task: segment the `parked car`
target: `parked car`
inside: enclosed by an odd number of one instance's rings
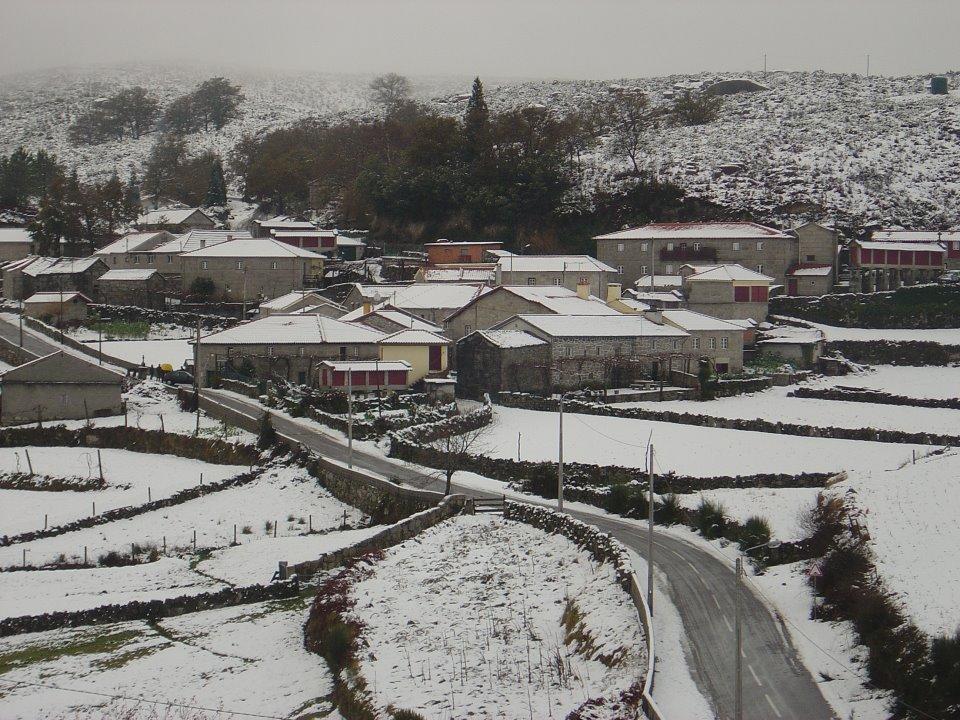
[[[943,285],[955,285],[960,284],[960,270],[948,270],[937,278],[937,283]]]
[[[175,370],[167,373],[163,375],[163,382],[173,385],[194,385],[194,378],[192,374],[184,370]]]

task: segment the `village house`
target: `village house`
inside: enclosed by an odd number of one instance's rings
[[[392,391],[404,389],[413,383],[411,376],[411,365],[405,361],[357,360],[353,361],[324,361],[319,364],[318,386],[347,392],[348,388],[352,393],[370,393],[382,391]]]
[[[304,230],[289,229],[281,230],[273,229],[270,236],[279,241],[303,249],[307,249],[320,254],[327,254],[332,255],[336,253],[337,245],[337,233],[333,230],[302,229]]]
[[[460,339],[456,346],[456,354],[464,359],[457,370],[457,391],[463,397],[479,399],[486,393],[509,392],[527,392],[537,394],[545,394],[551,390],[551,364],[550,347],[548,342],[526,331],[514,330],[477,330]]]
[[[345,261],[357,261],[363,259],[365,254],[366,244],[363,240],[355,237],[349,237],[339,233],[336,237],[336,248],[338,256]]]
[[[10,425],[57,420],[74,420],[116,415],[122,412],[121,394],[124,378],[122,374],[97,365],[65,351],[59,351],[9,369],[0,374],[0,425]]]
[[[873,232],[869,239],[874,242],[916,243],[939,244],[946,250],[945,262],[946,269],[960,269],[960,230],[938,231],[898,230],[882,229]]]
[[[23,300],[23,312],[25,316],[34,318],[56,326],[67,325],[81,322],[87,318],[89,305],[92,301],[80,292],[74,291],[38,292]]]
[[[672,369],[689,371],[691,366],[690,335],[682,329],[665,324],[658,324],[640,314],[617,314],[612,315],[586,316],[560,315],[517,315],[491,329],[524,331],[547,342],[550,347],[550,386],[569,389],[588,386],[623,387],[642,377],[660,377]],[[458,362],[471,362],[465,355]]]
[[[389,334],[405,329],[424,330],[431,333],[442,334],[444,330],[440,326],[425,320],[403,310],[387,304],[375,308],[371,308],[369,312],[363,313],[362,308],[340,317],[345,321],[356,322]]]
[[[155,268],[124,268],[120,269],[112,269],[100,276],[95,282],[95,295],[100,303],[119,305],[131,305],[145,308],[162,309],[165,305],[167,282],[163,275]]]
[[[141,231],[148,231],[167,230],[174,233],[183,233],[195,229],[214,229],[217,223],[200,208],[162,208],[155,210],[150,210],[138,217],[134,225]]]
[[[493,284],[495,276],[495,264],[489,263],[476,263],[469,265],[440,265],[436,266],[426,265],[418,269],[413,282],[438,283],[464,283]]]
[[[788,269],[786,277],[786,294],[793,296],[819,296],[832,292],[837,280],[837,267],[840,233],[834,228],[814,222],[808,222],[791,231],[797,236],[798,254],[796,262]]]
[[[310,308],[317,308],[317,314],[323,314],[329,317],[339,318],[344,313],[344,309],[336,303],[325,298],[313,290],[296,290],[260,303],[259,308],[259,317],[263,318],[273,314],[287,314]]]
[[[763,332],[762,337],[756,343],[758,350],[767,355],[775,356],[799,369],[812,369],[817,367],[818,361],[825,347],[825,337],[821,330],[786,326],[774,328]]]
[[[139,268],[152,263],[156,257],[145,253],[176,239],[175,235],[165,230],[128,233],[116,240],[95,251],[92,256],[101,258],[111,269],[130,268]]]
[[[3,265],[3,293],[5,298],[11,300],[21,300],[38,292],[49,291],[76,290],[90,297],[95,294],[94,282],[109,269],[100,258],[94,256],[82,258],[29,256],[21,260],[11,261]]]
[[[147,266],[156,268],[169,280],[179,280],[182,274],[181,254],[235,240],[252,238],[248,231],[223,230],[193,230],[176,236],[152,248],[131,254],[128,266],[137,267]]]
[[[768,314],[768,303],[770,288],[773,278],[735,264],[726,264],[705,267],[683,266],[685,307],[690,310],[721,319],[752,319],[762,323]]]
[[[647,318],[684,330],[691,336],[687,347],[691,355],[708,358],[718,373],[739,373],[743,368],[744,328],[730,322],[689,310],[664,310],[645,314]]]
[[[301,218],[284,215],[279,215],[272,218],[255,220],[250,225],[250,230],[253,237],[270,238],[275,231],[299,231],[308,232],[317,230],[316,225]]]
[[[429,283],[366,285],[353,282],[340,303],[350,311],[360,310],[358,315],[348,315],[346,319],[355,319],[385,302],[437,325],[441,325],[446,318],[476,298],[490,291],[489,287],[466,283],[449,283],[435,284]]]
[[[576,291],[578,285],[587,285],[590,293],[601,298],[606,295],[609,283],[621,281],[616,269],[587,255],[509,255],[498,259],[496,267],[495,285],[557,286]]]
[[[228,301],[237,302],[275,297],[311,285],[319,284],[323,270],[323,256],[267,238],[236,239],[184,253],[180,256],[182,270],[181,289],[184,294],[191,294],[200,279],[210,279],[214,285],[214,296]]]
[[[423,329],[404,329],[384,337],[378,341],[380,359],[386,361],[405,361],[411,366],[409,378],[412,383],[426,377],[444,375],[448,368],[448,351],[450,339]]]
[[[856,240],[850,243],[851,287],[852,292],[869,292],[895,289],[901,286],[932,281],[945,270],[947,251],[943,245],[935,242],[910,241],[906,242]]]
[[[446,240],[439,240],[432,243],[425,243],[424,247],[427,254],[427,264],[432,265],[459,265],[483,263],[487,262],[487,252],[501,250],[502,242],[489,241],[453,242]]]
[[[33,240],[27,228],[13,227],[4,227],[0,229],[0,263],[24,258],[31,254],[33,244]]]

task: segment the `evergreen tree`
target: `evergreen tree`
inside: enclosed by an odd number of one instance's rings
[[[123,221],[128,224],[132,222],[140,215],[141,209],[141,198],[139,182],[135,171],[131,169],[127,184],[124,189],[123,210],[124,210]]]
[[[46,192],[41,199],[38,213],[28,226],[31,236],[35,243],[36,252],[40,255],[47,256],[59,256],[61,252],[61,241],[66,233],[67,221],[64,211],[66,189],[64,180],[60,178],[55,178]]]
[[[64,246],[68,255],[80,255],[81,245],[92,251],[95,239],[100,232],[101,219],[98,206],[96,186],[85,187],[80,182],[75,168],[66,181],[63,203],[64,228],[63,232]]]
[[[217,157],[210,165],[210,178],[206,198],[205,205],[209,207],[211,206],[222,207],[226,205],[226,184],[221,160]]]
[[[488,157],[491,151],[490,120],[489,110],[485,100],[482,82],[477,76],[473,83],[472,91],[464,117],[464,127],[463,132],[465,149],[468,160],[477,161]]]
[[[118,175],[114,173],[103,185],[97,188],[99,212],[104,225],[103,230],[108,237],[112,237],[115,233],[116,229],[125,223],[126,213],[125,188]]]

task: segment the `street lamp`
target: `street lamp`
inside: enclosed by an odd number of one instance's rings
[[[743,566],[742,557],[738,556],[735,561],[736,587],[735,622],[736,652],[736,675],[735,698],[735,720],[742,720],[743,715],[742,696],[742,626],[741,615]],[[765,548],[775,549],[783,543],[777,539],[773,539],[748,548],[743,551],[744,555],[756,549]]]

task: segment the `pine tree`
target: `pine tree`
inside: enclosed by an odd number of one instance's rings
[[[123,221],[128,224],[133,222],[140,215],[141,207],[141,199],[139,181],[135,171],[131,169],[128,181],[124,189],[123,216]]]
[[[104,224],[104,230],[107,236],[113,236],[117,228],[123,224],[126,211],[124,184],[120,181],[118,174],[114,173],[109,180],[97,189],[99,211]]]
[[[477,76],[474,81],[471,96],[468,103],[464,118],[464,139],[467,158],[473,161],[481,160],[489,156],[491,149],[489,110],[484,97],[483,84]]]
[[[45,256],[59,256],[61,249],[61,241],[66,231],[67,222],[64,211],[65,189],[64,181],[60,178],[54,178],[47,191],[41,199],[37,214],[28,227],[35,244],[37,254]]]
[[[210,176],[205,205],[209,207],[213,206],[218,207],[222,207],[226,205],[226,186],[222,163],[218,157],[210,166]]]

